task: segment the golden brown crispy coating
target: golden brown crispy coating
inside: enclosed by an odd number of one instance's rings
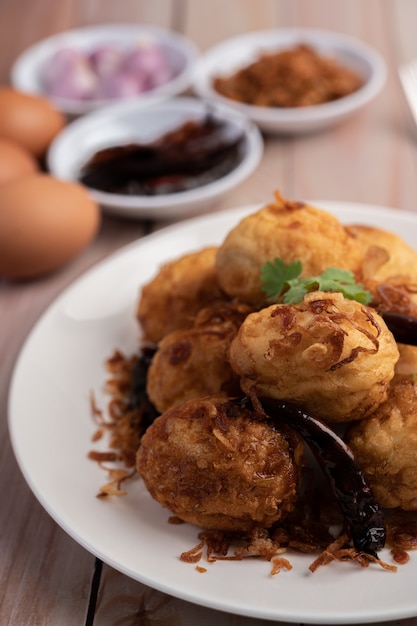
[[[214,394],[239,395],[239,379],[230,366],[227,357],[229,345],[236,334],[243,320],[250,311],[247,305],[228,303],[203,309],[198,313],[193,328],[174,331],[165,336],[159,345],[148,372],[147,383],[147,392],[150,399],[159,412],[164,412],[169,408],[190,399]]]
[[[269,527],[293,510],[297,496],[303,447],[300,438],[290,431],[285,435],[264,422],[254,419],[248,409],[221,398],[211,397],[187,402],[166,412],[151,425],[144,436],[137,454],[137,467],[152,497],[182,520],[206,529],[216,529],[226,531],[248,531],[255,527]]]
[[[417,346],[413,346],[404,344],[397,344],[399,351],[399,359],[395,367],[395,374],[394,381],[405,378],[410,379],[417,378]]]
[[[401,380],[391,386],[388,398],[369,419],[351,426],[347,431],[346,439],[378,502],[384,508],[400,508],[406,510],[417,510],[417,380]]]
[[[188,254],[164,265],[154,279],[143,287],[137,309],[137,318],[143,330],[146,339],[156,343],[170,332],[179,328],[190,327],[193,323],[195,314],[201,308],[225,297],[218,284],[215,263],[217,247],[209,247],[196,252]]]
[[[356,239],[358,245],[363,249],[363,261],[361,269],[358,273],[358,278],[373,295],[373,306],[407,314],[417,316],[417,252],[402,238],[395,233],[371,226],[361,225],[350,225],[345,228]]]
[[[302,203],[284,200],[277,192],[275,202],[241,220],[239,224],[229,232],[217,253],[217,265],[219,285],[230,296],[255,305],[266,305],[266,298],[261,288],[260,274],[262,265],[277,258],[282,258],[286,264],[301,259],[303,267],[302,277],[318,275],[330,266],[355,271],[362,263],[362,252],[356,244],[356,239],[350,235],[333,215],[314,207]]]
[[[394,277],[396,278],[387,279],[383,282],[379,282],[372,279],[366,279],[362,281],[363,286],[372,294],[372,300],[371,305],[380,312],[387,311],[394,312],[417,317],[417,284],[412,284],[408,282],[402,277]]]
[[[233,368],[241,377],[241,387],[247,394],[253,389],[259,395],[301,403],[307,411],[330,422],[341,422],[362,419],[371,414],[385,399],[398,357],[397,344],[382,318],[372,309],[345,298],[339,293],[312,292],[306,295],[302,303],[290,305],[282,304],[272,306],[251,314],[246,318],[230,348],[230,361]]]
[[[371,278],[377,281],[384,282],[388,279],[401,277],[411,283],[417,283],[417,251],[410,246],[405,240],[395,233],[371,226],[361,225],[349,225],[345,228],[357,241],[358,246],[362,247],[364,259],[363,263],[362,272],[364,278]]]

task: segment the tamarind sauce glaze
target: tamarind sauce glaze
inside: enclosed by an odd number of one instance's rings
[[[242,129],[228,121],[217,118],[209,113],[203,119],[189,120],[179,127],[167,133],[150,143],[129,143],[125,145],[109,147],[96,152],[81,169],[79,180],[88,187],[105,192],[126,195],[143,195],[152,196],[179,192],[200,187],[223,177],[232,171],[242,160],[246,141]]]

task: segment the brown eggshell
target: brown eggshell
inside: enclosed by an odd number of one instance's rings
[[[66,118],[43,97],[24,93],[9,87],[0,87],[0,137],[7,138],[16,142],[32,153],[35,157],[40,158],[44,156],[50,143],[66,124]]]
[[[16,178],[19,178],[37,172],[39,169],[39,164],[33,155],[16,142],[0,137],[0,184]]]
[[[100,222],[99,206],[94,202],[85,188],[78,183],[59,180],[47,174],[38,173],[0,185],[0,276],[11,278],[33,278],[55,270],[67,263],[91,241],[97,232]]]

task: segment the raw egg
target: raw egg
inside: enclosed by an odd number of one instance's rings
[[[13,179],[18,178],[37,172],[39,169],[39,164],[33,155],[16,142],[0,137],[0,184]]]
[[[68,262],[92,240],[98,229],[100,222],[100,209],[84,187],[78,183],[63,181],[43,173],[37,173],[10,181],[0,186],[0,276],[11,278],[33,278],[54,271]]]
[[[64,115],[56,109],[43,97],[24,93],[9,87],[0,87],[0,137],[6,138],[16,142],[33,154],[37,158],[43,158],[52,140],[62,129],[66,123]]]

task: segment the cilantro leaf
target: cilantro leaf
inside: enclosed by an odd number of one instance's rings
[[[305,295],[309,292],[318,290],[318,282],[313,279],[308,278],[291,281],[289,281],[287,291],[283,295],[282,301],[285,303],[294,304],[302,301]]]
[[[291,262],[287,266],[281,258],[276,258],[272,261],[266,262],[261,268],[261,275],[262,289],[270,300],[275,301],[279,298],[287,285],[289,281],[296,279],[300,276],[302,269],[302,265],[300,261]]]
[[[313,277],[301,278],[302,266],[300,260],[286,265],[282,259],[275,258],[274,261],[265,263],[261,269],[262,288],[270,301],[277,301],[281,296],[284,303],[296,303],[302,301],[306,294],[313,291],[334,292],[341,292],[345,298],[358,301],[362,304],[369,304],[372,300],[372,294],[361,285],[356,283],[352,272],[337,268],[327,268],[322,274]]]

